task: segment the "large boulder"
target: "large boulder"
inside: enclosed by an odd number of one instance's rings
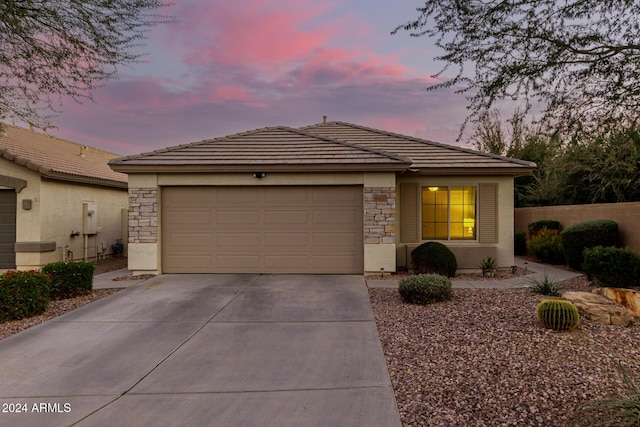
[[[593,293],[601,295],[614,302],[628,309],[631,314],[635,317],[640,317],[640,291],[630,289],[605,287],[603,288],[597,288],[592,290]]]
[[[627,326],[633,321],[633,317],[627,308],[617,304],[611,300],[601,295],[588,292],[576,292],[570,291],[563,293],[562,296],[575,304],[578,308],[579,312],[589,320],[609,325],[620,326]]]

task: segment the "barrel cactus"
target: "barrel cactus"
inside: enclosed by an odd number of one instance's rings
[[[571,302],[564,298],[546,298],[537,305],[537,317],[543,327],[559,331],[573,330],[579,325],[580,317],[577,307]]]

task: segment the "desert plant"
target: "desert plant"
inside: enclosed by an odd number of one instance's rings
[[[583,257],[582,270],[586,273],[588,280],[594,280],[606,286],[615,287],[632,287],[640,285],[640,255],[629,248],[621,248],[597,246],[592,248],[586,248],[583,252]]]
[[[559,331],[572,330],[576,328],[579,324],[580,318],[579,312],[576,306],[571,302],[566,299],[557,297],[550,297],[541,301],[537,307],[537,316],[539,321],[543,327]]]
[[[36,271],[9,271],[0,275],[0,322],[21,319],[43,313],[47,309],[49,302],[50,289],[48,276]]]
[[[516,231],[514,234],[514,254],[517,256],[527,256],[527,250],[526,233],[521,231]]]
[[[563,264],[565,260],[562,248],[561,238],[557,230],[553,230],[542,228],[537,234],[531,237],[527,242],[527,248],[530,254],[534,256],[541,261],[550,264]]]
[[[449,300],[452,296],[452,288],[451,281],[445,276],[434,274],[419,274],[402,279],[399,283],[399,294],[404,302],[414,304],[426,304]]]
[[[449,277],[453,277],[457,269],[457,262],[455,256],[448,247],[441,243],[437,242],[426,242],[414,249],[411,253],[411,258],[414,269],[416,273],[421,274],[429,273],[438,274]]]
[[[56,299],[63,299],[85,294],[92,290],[93,274],[95,268],[94,264],[82,262],[56,262],[58,263],[47,264],[42,268],[42,272],[50,275],[51,283],[51,298]]]
[[[557,297],[561,295],[561,288],[545,274],[542,280],[535,278],[535,277],[528,279],[530,289],[532,292],[547,296],[553,297]]]
[[[616,222],[609,220],[594,220],[575,224],[567,228],[560,233],[563,251],[567,262],[572,269],[580,270],[582,266],[584,249],[599,246],[615,246],[618,240],[618,226]]]
[[[540,221],[533,222],[528,225],[528,233],[530,237],[534,236],[538,233],[543,229],[554,230],[561,231],[561,226],[560,222],[553,220],[538,220]]]
[[[628,390],[626,396],[619,398],[611,398],[596,400],[590,402],[579,407],[574,417],[577,425],[588,425],[594,427],[607,427],[611,426],[632,427],[640,427],[640,390],[620,363],[616,361],[616,366],[623,376],[624,381]]]
[[[488,275],[493,276],[494,273],[495,275],[495,269],[496,271],[497,264],[496,260],[489,256],[485,257],[482,261],[479,267],[482,269],[483,275]]]

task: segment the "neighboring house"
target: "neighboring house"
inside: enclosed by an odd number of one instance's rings
[[[444,243],[456,253],[459,269],[478,269],[483,257],[493,256],[501,267],[513,265],[513,177],[530,173],[536,167],[533,163],[487,154],[342,122],[326,122],[302,128],[271,127],[122,158],[108,162],[114,170],[129,174],[129,268],[138,273],[336,273],[391,272],[406,266],[410,251],[422,242],[436,240]]]
[[[108,161],[120,155],[16,127],[4,124],[0,134],[0,269],[36,269],[48,263],[70,259],[94,261],[97,257],[112,252],[111,247],[118,239],[126,239],[127,175],[110,170]]]

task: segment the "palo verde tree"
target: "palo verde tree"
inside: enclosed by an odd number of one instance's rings
[[[424,36],[432,37],[443,53],[437,58],[447,64],[436,76],[441,78],[453,69],[453,77],[429,88],[451,87],[466,95],[471,113],[467,119],[474,122],[493,108],[499,100],[517,100],[523,103],[527,112],[539,103],[542,111],[540,119],[561,132],[592,131],[612,124],[630,126],[637,122],[640,114],[640,0],[540,0],[536,1],[522,0],[427,0],[418,11],[418,18],[396,28],[393,33],[404,30],[417,37]]]
[[[138,49],[144,42],[152,25],[169,22],[173,19],[156,14],[157,9],[167,5],[161,0],[0,0],[0,121],[24,121],[44,130],[51,126],[51,120],[56,114],[62,98],[69,97],[77,101],[90,98],[93,91],[107,80],[116,78],[119,66],[139,61],[142,55]]]

